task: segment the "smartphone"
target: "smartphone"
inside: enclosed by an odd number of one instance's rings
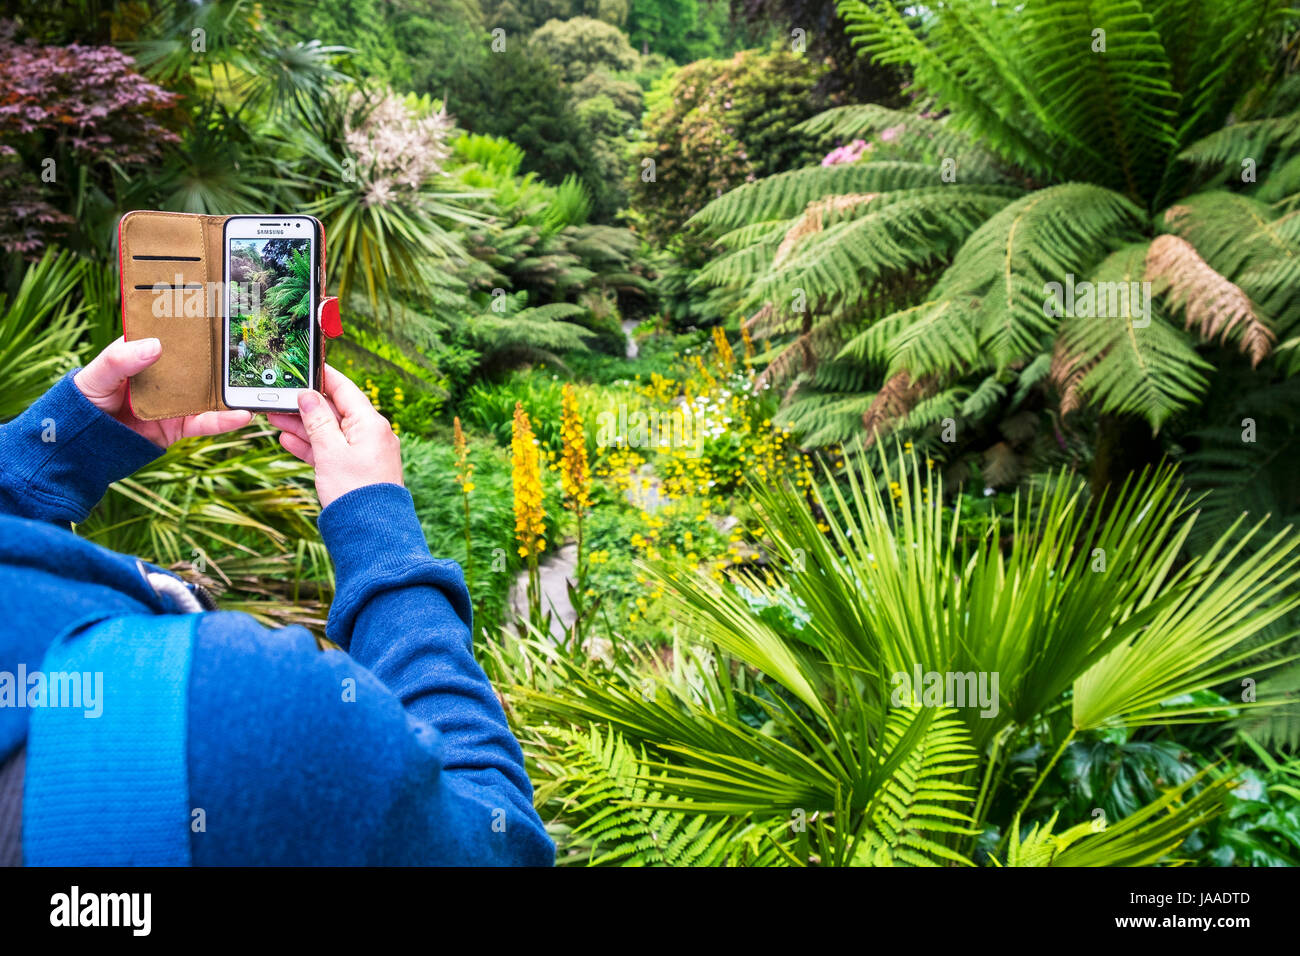
[[[223,402],[233,409],[296,412],[299,391],[318,388],[316,376],[319,337],[316,333],[316,312],[319,299],[317,219],[306,216],[231,216],[224,225]]]

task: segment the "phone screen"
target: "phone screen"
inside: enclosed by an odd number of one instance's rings
[[[229,304],[227,386],[237,388],[310,388],[311,360],[312,257],[311,238],[228,238]]]

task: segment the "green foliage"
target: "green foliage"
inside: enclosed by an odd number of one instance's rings
[[[484,15],[488,23],[505,29],[509,34],[520,35],[531,33],[549,20],[567,20],[577,17],[593,18],[615,26],[624,26],[628,12],[628,0],[482,0]]]
[[[1137,418],[1157,433],[1201,402],[1224,352],[1239,351],[1264,372],[1294,370],[1296,236],[1287,199],[1300,185],[1280,161],[1276,183],[1242,176],[1240,159],[1222,165],[1231,150],[1249,147],[1279,160],[1297,136],[1294,107],[1275,94],[1280,74],[1264,69],[1279,34],[1282,3],[1087,3],[1077,0],[1016,6],[947,5],[917,19],[891,5],[842,0],[840,8],[864,55],[912,70],[921,94],[909,111],[870,105],[838,107],[801,125],[805,135],[862,139],[861,158],[827,156],[827,165],[778,174],[735,189],[710,203],[692,221],[725,250],[696,281],[732,293],[759,335],[776,343],[765,379],[794,386],[790,414],[818,442],[850,439],[856,432],[853,395],[872,397],[859,419],[867,432],[901,427],[914,440],[933,441],[946,418],[963,434],[963,451],[1002,459],[1004,476],[1019,470],[1003,430],[1008,417],[1025,409],[1046,411],[1063,451],[1091,428],[1082,406],[1110,419]],[[1067,310],[1057,291],[1074,282],[1097,284],[1099,305]],[[1099,485],[1122,478],[1122,469],[1104,447],[1094,477]],[[1117,293],[1150,282],[1151,302]]]
[[[737,48],[724,41],[724,32],[727,25],[726,5],[705,0],[630,0],[627,27],[632,46],[663,55],[679,63],[686,63],[708,57],[731,52]]]
[[[1204,833],[1189,839],[1189,848],[1197,848],[1200,861],[1212,866],[1300,866],[1300,758],[1276,759],[1249,736],[1241,736],[1241,742],[1247,749],[1242,761],[1211,769],[1212,774],[1230,785],[1225,801],[1226,813],[1212,821]]]
[[[564,82],[573,84],[600,70],[615,73],[633,70],[637,66],[638,56],[623,33],[617,26],[587,16],[578,16],[567,20],[550,19],[530,35],[530,44],[559,69]]]
[[[288,264],[288,272],[266,292],[266,305],[282,316],[299,320],[306,318],[310,308],[311,274],[312,265],[307,249],[298,249],[292,255]]]
[[[405,482],[415,502],[416,512],[433,553],[458,561],[464,568],[472,567],[473,591],[471,595],[476,615],[475,633],[494,633],[503,622],[506,597],[519,565],[514,542],[510,461],[508,452],[478,438],[469,430],[471,458],[475,466],[474,490],[471,494],[471,527],[472,555],[465,555],[463,503],[452,478],[454,471],[454,452],[444,431],[440,437],[403,435],[402,450]]]
[[[506,56],[494,54],[484,48],[462,74],[448,83],[449,108],[463,128],[473,132],[507,138],[524,150],[523,171],[536,173],[543,181],[557,185],[570,175],[576,175],[593,189],[600,183],[591,150],[562,83],[559,71],[538,52],[524,45]]]
[[[1145,807],[1115,824],[1098,826],[1099,821],[1083,822],[1060,833],[1053,833],[1058,818],[1055,814],[1046,823],[1036,824],[1022,837],[1019,818],[1013,820],[1005,865],[1020,867],[1148,866],[1160,862],[1178,849],[1190,832],[1212,820],[1222,812],[1229,781],[1216,781],[1193,795],[1192,788],[1200,780],[1199,775],[1175,787]]]
[[[643,779],[644,748],[639,754],[620,736],[593,728],[587,732],[571,732],[560,735],[567,745],[554,758],[557,776],[548,793],[562,815],[565,852],[558,861],[561,865],[682,866],[772,865],[781,859],[771,846],[763,847],[763,831],[744,821],[716,820],[684,813],[676,797],[665,797],[656,789],[654,777]]]
[[[709,201],[752,178],[765,176],[805,163],[814,155],[809,146],[789,135],[793,126],[816,113],[820,105],[812,90],[818,71],[814,63],[783,50],[745,51],[727,60],[699,60],[665,77],[652,97],[644,126],[646,136],[633,177],[633,204],[647,235],[664,242]],[[653,161],[654,179],[645,179],[646,160]]]
[[[0,375],[6,384],[0,403],[0,422],[15,417],[42,393],[56,376],[74,365],[77,343],[85,327],[82,315],[85,306],[75,306],[70,298],[85,271],[85,263],[68,252],[49,249],[40,260],[27,266],[16,290],[10,295],[0,294]]]

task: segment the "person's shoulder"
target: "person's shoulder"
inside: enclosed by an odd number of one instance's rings
[[[207,650],[219,651],[232,655],[248,655],[271,660],[295,659],[304,655],[321,653],[320,645],[308,629],[300,625],[277,627],[264,625],[247,612],[219,611],[205,612],[196,629],[196,636],[200,646]]]

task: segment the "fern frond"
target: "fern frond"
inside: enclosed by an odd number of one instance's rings
[[[968,237],[929,297],[940,301],[929,318],[922,342],[914,335],[891,356],[891,373],[906,365],[915,374],[936,373],[970,364],[972,338],[983,358],[980,367],[1002,367],[1044,352],[1047,338],[1055,333],[1056,322],[1045,305],[1050,283],[1060,284],[1073,274],[1086,274],[1121,240],[1137,231],[1142,215],[1131,203],[1112,191],[1081,183],[1042,189],[1006,206]]]
[[[808,448],[829,447],[846,443],[861,432],[863,415],[875,395],[869,392],[819,392],[800,387],[782,408],[777,419],[782,425],[788,425],[798,437],[801,447]]]
[[[935,119],[910,111],[892,109],[876,104],[855,104],[830,109],[807,120],[795,127],[793,132],[817,136],[827,135],[841,139],[861,138],[888,129],[899,129],[898,139],[892,146],[911,160],[939,163],[946,159],[952,160],[954,174],[963,182],[991,182],[1001,178],[998,158],[951,124],[949,118]],[[977,180],[966,176],[972,169],[978,173]]]
[[[1241,288],[1274,323],[1276,332],[1286,336],[1300,324],[1300,212],[1292,211],[1279,216],[1267,205],[1249,196],[1225,190],[1206,190],[1166,210],[1162,217],[1163,225],[1173,233],[1187,240],[1211,268]]]
[[[713,819],[687,811],[677,798],[657,793],[653,777],[644,774],[644,751],[639,753],[618,734],[593,727],[585,731],[563,731],[560,735],[567,744],[560,757],[564,772],[555,791],[561,803],[561,817],[570,825],[559,862],[591,865],[666,866],[779,865],[782,857],[759,838],[764,831],[746,820],[727,817]]]
[[[876,199],[879,193],[837,195],[810,202],[804,211],[786,231],[777,249],[772,261],[772,269],[779,269],[804,237],[822,231],[827,219],[833,219],[842,214],[856,209]]]
[[[781,173],[738,187],[713,200],[689,221],[694,224],[727,231],[757,221],[789,219],[803,211],[810,202],[831,195],[892,192],[897,190],[942,187],[941,169],[933,163],[868,161],[826,167],[816,166]],[[989,190],[1000,189],[1009,200],[1021,192],[1011,187],[989,184],[984,187]]]
[[[881,65],[905,65],[914,71],[918,85],[952,110],[961,130],[978,130],[996,153],[1014,165],[1042,174],[1055,166],[1045,139],[1035,139],[1034,130],[1026,129],[1018,109],[1012,109],[1003,92],[1009,85],[998,82],[1011,71],[997,65],[996,42],[989,39],[989,23],[995,16],[1007,21],[1007,14],[997,8],[991,13],[957,5],[945,8],[945,17],[939,20],[937,32],[909,22],[893,4],[869,4],[860,0],[841,0],[836,6],[855,45]],[[1003,60],[1011,49],[1009,23],[1002,23]]]
[[[1203,167],[1226,168],[1233,172],[1240,171],[1242,160],[1250,158],[1261,164],[1269,150],[1275,148],[1286,150],[1293,149],[1300,141],[1300,113],[1235,123],[1207,135],[1189,146],[1178,155],[1179,159]]]
[[[971,817],[956,807],[968,807],[973,801],[974,787],[956,781],[960,775],[976,766],[976,754],[964,724],[944,709],[928,725],[924,735],[885,783],[869,811],[870,828],[855,848],[853,862],[857,865],[888,866],[902,865],[933,866],[949,863],[972,866],[971,861],[942,843],[945,834],[971,835]],[[881,751],[892,751],[915,716],[915,709],[900,709],[891,713],[885,724]]]
[[[885,433],[900,419],[909,413],[919,400],[932,390],[935,384],[933,379],[925,377],[915,378],[905,370],[894,374],[883,385],[862,417],[862,425],[866,433],[866,445],[871,445],[881,435]]]
[[[854,299],[887,277],[927,267],[947,259],[990,216],[1006,204],[1004,195],[990,195],[976,188],[953,190],[940,187],[875,196],[871,201],[837,209],[840,221],[822,229],[797,236],[796,243],[789,246],[786,259],[759,276],[748,289],[752,301],[788,301],[798,289],[809,302],[843,303]]]
[[[1275,340],[1273,333],[1261,319],[1254,305],[1242,290],[1210,267],[1191,244],[1177,236],[1165,234],[1152,241],[1146,256],[1146,278],[1159,286],[1173,307],[1184,311],[1187,328],[1194,328],[1203,339],[1211,340],[1217,337],[1222,341],[1239,337],[1241,350],[1250,357],[1252,366],[1257,366],[1269,353]]]
[[[1060,347],[1072,360],[1063,370],[1067,381],[1075,379],[1078,392],[1107,412],[1144,416],[1156,432],[1172,413],[1197,401],[1207,382],[1202,372],[1211,369],[1178,331],[1168,324],[1142,292],[1142,281],[1152,261],[1142,244],[1134,244],[1109,256],[1089,277],[1104,308],[1089,310],[1106,314],[1079,315],[1062,320]],[[1070,406],[1063,394],[1062,412]],[[1087,367],[1081,379],[1076,377],[1081,367]]]

